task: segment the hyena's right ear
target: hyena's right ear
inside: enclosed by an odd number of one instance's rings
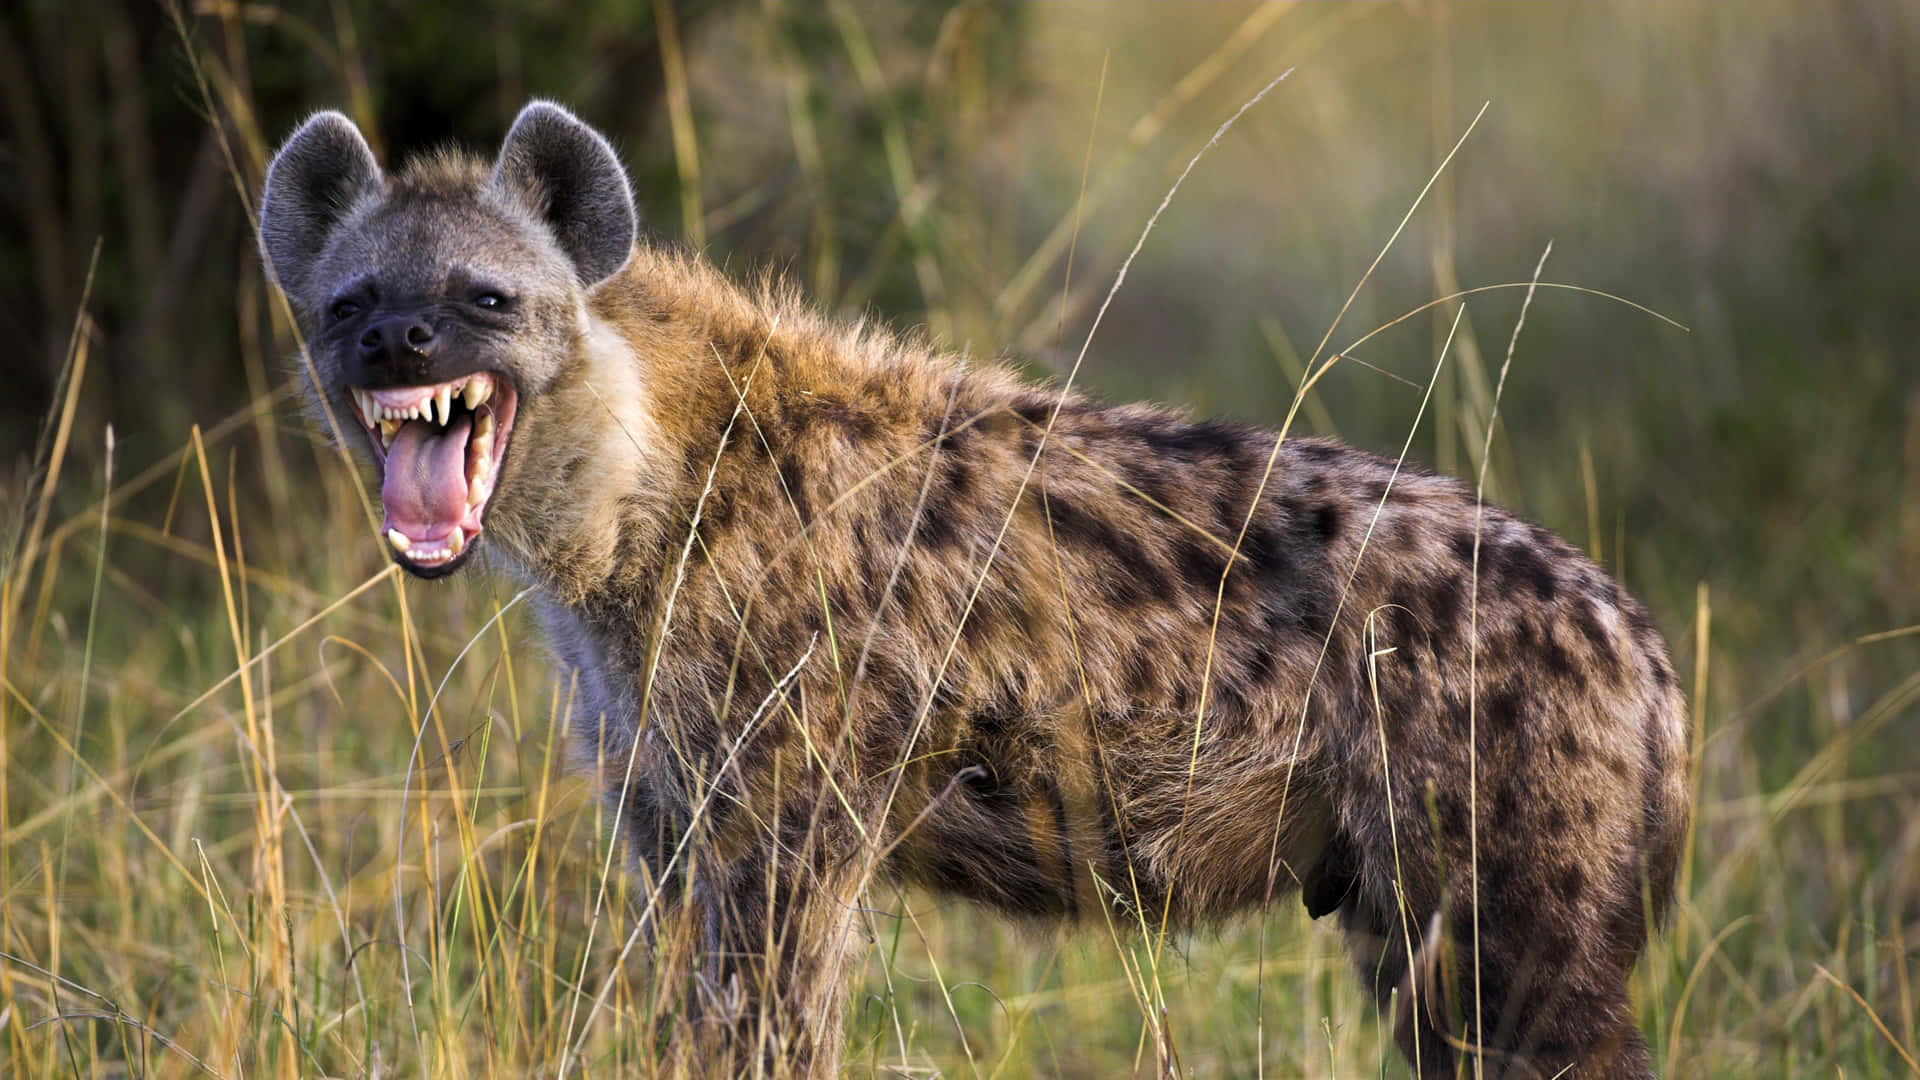
[[[369,146],[353,122],[337,111],[318,112],[295,132],[277,154],[268,168],[259,212],[261,249],[283,289],[292,297],[303,297],[307,277],[327,238],[362,193],[379,184],[383,176]]]
[[[490,182],[505,193],[518,198],[543,219],[574,264],[582,285],[590,287],[613,274],[628,260],[638,230],[637,216],[631,190],[619,158],[606,139],[563,107],[546,101],[534,101],[523,108],[506,136]]]

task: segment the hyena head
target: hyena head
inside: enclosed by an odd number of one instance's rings
[[[589,323],[586,293],[628,261],[638,226],[624,169],[607,141],[559,106],[537,101],[522,110],[492,165],[449,153],[418,160],[392,177],[383,172],[357,127],[337,111],[316,114],[290,138],[269,167],[260,210],[261,247],[305,334],[317,378],[308,382],[310,404],[336,417],[347,441],[364,446],[381,472],[385,535],[401,565],[423,578],[448,574],[470,556],[492,502],[501,514],[514,513],[514,431],[565,425],[565,417],[543,414],[543,398],[563,381]]]

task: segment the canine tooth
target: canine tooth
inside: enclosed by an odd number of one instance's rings
[[[479,377],[475,377],[467,382],[462,389],[463,399],[468,409],[475,410],[491,396],[491,384],[489,380]]]
[[[351,388],[351,394],[356,407],[363,418],[370,423],[376,419],[370,392],[360,388]]]
[[[432,400],[429,404],[429,419],[435,419],[432,403],[437,402],[437,423],[443,426],[451,420],[451,398],[453,391],[451,387],[443,385],[435,393]]]
[[[457,526],[448,539],[447,558],[456,556],[462,551],[465,541],[464,532]]]
[[[397,529],[390,528],[387,533],[387,538],[392,546],[398,551],[405,552],[411,548],[411,541]]]

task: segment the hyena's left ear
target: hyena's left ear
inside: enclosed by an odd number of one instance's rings
[[[492,184],[524,199],[543,218],[574,263],[583,286],[592,286],[614,273],[628,260],[637,232],[637,216],[626,174],[613,148],[604,137],[559,105],[537,100],[524,107],[506,137],[493,171]]]

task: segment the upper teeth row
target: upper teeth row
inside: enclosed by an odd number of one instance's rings
[[[451,420],[452,399],[457,392],[469,410],[475,410],[491,396],[492,380],[476,377],[461,384],[445,384],[436,388],[433,393],[405,409],[382,405],[371,390],[353,388],[352,393],[363,416],[370,423],[425,419],[443,426]]]

